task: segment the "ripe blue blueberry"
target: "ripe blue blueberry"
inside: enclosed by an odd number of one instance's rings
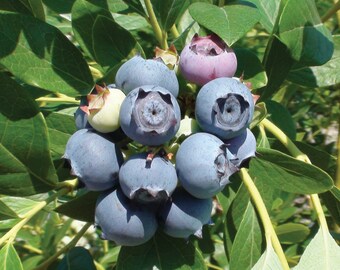
[[[87,106],[88,104],[86,96],[83,96],[80,101],[80,105],[77,109],[74,114],[75,123],[77,130],[83,129],[86,128],[91,128],[91,126],[88,122],[88,115],[80,108],[83,106]]]
[[[150,160],[148,159],[148,153],[140,153],[129,157],[129,159],[121,166],[119,174],[119,182],[122,190],[126,196],[141,203],[160,202],[167,200],[177,186],[177,178],[176,171],[171,162],[164,157],[156,155]]]
[[[185,139],[180,146],[176,155],[176,169],[179,180],[184,189],[186,190],[195,197],[203,199],[212,197],[222,190],[229,182],[229,177],[239,169],[230,161],[235,158],[228,150],[226,144],[214,135],[201,132],[192,135]]]
[[[255,156],[256,150],[256,139],[251,130],[247,128],[245,131],[244,131],[239,135],[228,140],[225,140],[225,144],[227,145],[228,149],[235,157],[235,159],[231,161],[236,167],[240,168],[244,166],[247,166],[247,162],[251,159],[250,158]]]
[[[102,238],[113,241],[118,245],[129,246],[135,246],[143,244],[153,237],[157,229],[158,225],[155,212],[148,208],[142,207],[125,197],[121,190],[119,189],[112,191],[107,191],[101,194],[98,199],[95,210],[95,223],[102,229]]]
[[[180,60],[179,64],[181,73],[185,79],[199,85],[203,85],[216,78],[223,77],[233,77],[237,68],[237,61],[236,56],[233,50],[225,44],[225,42],[215,34],[204,37],[200,37],[196,34],[192,39],[191,44],[186,45],[182,51],[180,56]]]
[[[202,87],[197,95],[195,111],[196,119],[203,131],[214,134],[222,139],[229,139],[242,133],[249,125],[253,117],[254,109],[254,105],[253,98],[249,89],[241,82],[233,78],[218,78],[209,82]]]
[[[167,90],[158,86],[147,85],[136,88],[127,95],[121,106],[120,113],[120,125],[125,134],[133,140],[145,145],[161,145],[168,141],[173,137],[174,137],[179,128],[181,117],[179,105],[175,97]]]
[[[118,175],[120,166],[123,162],[123,157],[119,148],[111,141],[101,135],[90,129],[80,129],[71,136],[67,143],[65,153],[63,157],[69,161],[72,169],[71,173],[77,176],[81,182],[83,182],[88,190],[97,191],[102,191],[114,187],[118,182]]]
[[[117,72],[115,79],[116,86],[121,89],[126,95],[134,89],[143,85],[155,85],[159,86],[168,89],[176,98],[179,92],[179,84],[174,70],[170,70],[165,64],[160,61],[149,59],[146,60],[139,55],[137,55],[130,59],[121,66]]]
[[[163,208],[161,208],[159,212],[160,216],[160,224],[165,233],[173,237],[182,238],[187,238],[193,234],[201,238],[202,227],[210,222],[211,213],[212,209],[212,198],[203,199],[199,199],[192,196],[181,188],[175,190],[172,196],[172,199],[168,201]]]

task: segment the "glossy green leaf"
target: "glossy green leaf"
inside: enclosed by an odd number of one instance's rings
[[[340,248],[328,231],[323,230],[320,228],[316,235],[308,245],[301,257],[298,265],[292,269],[294,270],[317,269],[329,270],[340,269]]]
[[[75,247],[70,250],[70,251],[66,253],[64,257],[61,261],[57,268],[57,270],[96,270],[96,268],[92,257],[88,250],[82,247]]]
[[[331,59],[326,63],[321,66],[301,67],[293,68],[289,74],[288,79],[293,82],[300,85],[310,87],[325,87],[335,85],[340,83],[340,73],[337,71],[340,70],[340,35],[335,35],[337,36],[333,36],[334,46],[334,52]]]
[[[18,215],[9,207],[3,202],[1,201],[1,197],[0,199],[0,220],[4,220],[14,218],[18,218]]]
[[[57,182],[57,178],[53,164],[50,156],[49,147],[49,140],[46,125],[43,116],[39,111],[36,104],[24,89],[13,80],[0,72],[0,165],[0,194],[4,194],[16,196],[32,195],[38,193],[45,192],[54,188]],[[9,89],[11,91],[3,91]]]
[[[59,1],[53,0],[43,0],[44,5],[45,5],[50,9],[59,14],[66,14],[71,12],[72,5],[73,5],[76,0],[57,0]]]
[[[285,81],[286,77],[290,70],[294,62],[294,61],[291,57],[288,49],[278,38],[274,37],[271,43],[268,44],[266,50],[267,50],[266,54],[266,58],[264,60],[264,65],[266,73],[268,78],[268,82],[266,86],[256,91],[256,93],[260,95],[260,100],[262,101],[270,98],[273,94],[279,90],[283,82]]]
[[[135,270],[137,265],[139,269],[156,269],[189,270],[202,270],[207,269],[205,263],[201,254],[191,243],[186,241],[185,239],[173,238],[161,233],[157,233],[151,240],[144,244],[138,246],[132,247],[123,246],[120,252],[116,268],[118,270]]]
[[[96,202],[99,195],[99,193],[97,192],[88,192],[78,197],[63,204],[56,208],[55,211],[62,214],[78,220],[89,222],[94,222],[95,210]]]
[[[310,233],[310,229],[306,226],[302,224],[290,223],[286,223],[280,225],[275,228],[275,231],[281,243],[287,244],[298,243],[304,241]]]
[[[265,251],[257,262],[252,269],[253,270],[283,270],[283,269],[280,262],[278,257],[273,248],[270,242],[268,243],[267,241],[267,247]]]
[[[296,136],[296,125],[288,109],[279,103],[272,100],[268,100],[265,102],[267,111],[270,116],[271,121],[283,131],[291,140],[295,140]]]
[[[235,76],[239,77],[243,76],[243,81],[251,83],[251,89],[257,89],[263,87],[267,84],[267,76],[261,63],[260,59],[253,53],[249,49],[237,48],[234,50],[237,57],[237,70]]]
[[[32,17],[14,13],[2,11],[0,14],[0,43],[2,47],[0,54],[0,63],[18,78],[28,84],[42,88],[72,96],[87,94],[93,86],[93,81],[87,64],[78,49],[56,28]]]
[[[130,8],[141,15],[145,17],[146,15],[143,5],[142,5],[140,0],[123,0]]]
[[[23,270],[23,267],[19,257],[15,249],[11,243],[7,243],[0,251],[0,269],[3,270]]]
[[[279,39],[289,48],[292,58],[307,65],[321,65],[327,62],[332,57],[333,51],[333,45],[331,33],[322,23],[314,0],[297,1],[295,0],[288,0],[282,12],[279,24]]]
[[[260,15],[260,22],[265,29],[270,33],[272,33],[275,23],[279,14],[280,4],[281,0],[253,0],[252,2],[256,5],[259,11]]]
[[[129,31],[138,30],[142,30],[148,27],[150,27],[149,24],[145,18],[138,15],[132,14],[127,14],[129,15],[115,13],[111,15],[113,16],[115,22],[125,29]]]
[[[129,7],[123,0],[111,0],[106,2],[109,2],[107,3],[110,11],[113,13],[126,11]]]
[[[27,8],[31,10],[32,14],[38,19],[45,21],[45,14],[43,5],[42,0],[20,0],[20,2],[24,4]]]
[[[165,32],[166,31],[167,31],[172,27],[176,20],[181,10],[185,4],[186,4],[187,0],[161,0],[160,2],[159,0],[160,6],[160,23]]]
[[[29,15],[33,15],[32,10],[21,2],[22,1],[16,0],[18,1],[8,0],[4,0],[0,1],[0,10],[4,10],[9,11],[16,12]]]
[[[95,53],[93,47],[93,37],[92,30],[97,17],[100,15],[112,19],[106,0],[76,0],[72,8],[72,27],[74,35],[80,46],[88,56],[95,60]]]
[[[96,61],[104,68],[111,68],[115,66],[124,60],[130,58],[138,53],[144,55],[142,48],[134,38],[131,33],[112,20],[106,17],[100,15],[96,19],[93,26],[92,30],[93,38],[92,36],[93,43],[93,47]]]
[[[75,121],[73,115],[71,115],[62,111],[52,112],[45,116],[46,122],[48,129],[49,136],[51,141],[50,146],[51,153],[53,158],[60,158],[64,153],[66,144],[72,134],[76,132]]]
[[[255,5],[251,3],[246,1],[242,1],[235,4],[231,4],[223,7],[218,7],[214,5],[206,3],[195,3],[190,6],[189,9],[191,16],[201,25],[220,36],[230,47],[232,45],[241,38],[257,23],[259,18],[259,14],[257,10]]]
[[[333,180],[326,172],[315,166],[298,160],[276,150],[263,148],[257,148],[258,157],[251,160],[250,165],[250,175],[254,178],[261,178],[274,187],[287,192],[309,194],[325,192],[333,187]]]
[[[28,212],[39,203],[39,202],[31,200],[26,198],[18,197],[11,197],[8,196],[0,198],[0,202],[5,204],[8,207],[15,213],[17,214],[17,217],[19,217],[23,218],[27,212]]]
[[[249,201],[236,235],[233,243],[231,253],[229,266],[231,270],[243,269],[246,270],[251,269],[253,265],[257,262],[261,255],[261,251],[262,237],[261,228],[258,220],[256,214],[255,210],[251,202]]]

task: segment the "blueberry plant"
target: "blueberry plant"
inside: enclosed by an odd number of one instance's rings
[[[83,270],[124,269],[228,269],[232,270],[285,269],[340,269],[340,173],[338,132],[340,113],[340,0],[248,0],[244,1],[218,0],[1,0],[0,5],[0,270],[79,269]]]

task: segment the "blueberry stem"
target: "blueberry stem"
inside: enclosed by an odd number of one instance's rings
[[[339,9],[340,11],[340,1],[338,1],[326,12],[327,13],[323,15],[321,19],[322,23],[326,22],[329,19],[335,14],[336,14]]]
[[[75,236],[70,242],[45,261],[36,267],[35,270],[45,269],[59,257],[60,255],[65,253],[74,247],[82,236],[85,234],[88,229],[92,224],[90,223],[86,223],[82,228]]]
[[[277,126],[267,119],[261,120],[261,124],[281,142],[287,149],[291,154],[294,157],[299,160],[309,164],[312,164],[310,160],[307,155],[300,151],[291,139],[280,129]],[[328,228],[327,222],[323,211],[319,197],[317,194],[312,194],[310,196],[312,204],[317,215],[320,226],[324,233],[329,233]]]
[[[243,182],[247,189],[258,212],[264,228],[267,247],[267,249],[269,245],[272,245],[279,259],[284,270],[288,270],[290,269],[286,258],[278,238],[276,234],[265,205],[261,196],[255,184],[245,168],[241,168],[240,172]]]
[[[166,37],[164,37],[161,29],[158,22],[154,12],[152,4],[150,0],[144,0],[145,5],[148,15],[148,19],[154,31],[157,41],[159,42],[162,49],[167,49],[167,44],[166,40],[163,39]]]
[[[180,34],[175,24],[174,24],[171,28],[170,30],[174,38],[178,38],[180,35]]]

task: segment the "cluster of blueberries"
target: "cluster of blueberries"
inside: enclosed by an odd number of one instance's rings
[[[159,59],[145,59],[137,54],[121,66],[116,75],[115,84],[103,87],[97,86],[75,113],[75,118],[78,131],[71,136],[66,146],[64,157],[70,164],[73,172],[89,191],[102,191],[97,201],[95,212],[95,223],[101,228],[103,238],[111,240],[120,245],[133,246],[142,244],[152,238],[158,228],[173,237],[187,238],[191,235],[200,236],[202,226],[209,223],[213,205],[213,197],[229,183],[229,177],[247,163],[249,159],[255,155],[256,145],[255,137],[248,128],[253,116],[254,102],[250,91],[247,86],[238,79],[233,77],[237,63],[234,52],[216,35],[205,37],[194,36],[191,43],[184,48],[179,59],[179,70],[186,80],[202,86],[196,96],[195,115],[200,131],[185,137],[172,159],[162,146],[175,138],[181,125],[181,109],[177,100],[179,85],[175,71],[169,68]],[[139,145],[147,146],[154,150],[125,155],[109,135],[118,130],[122,130],[126,136]]]

